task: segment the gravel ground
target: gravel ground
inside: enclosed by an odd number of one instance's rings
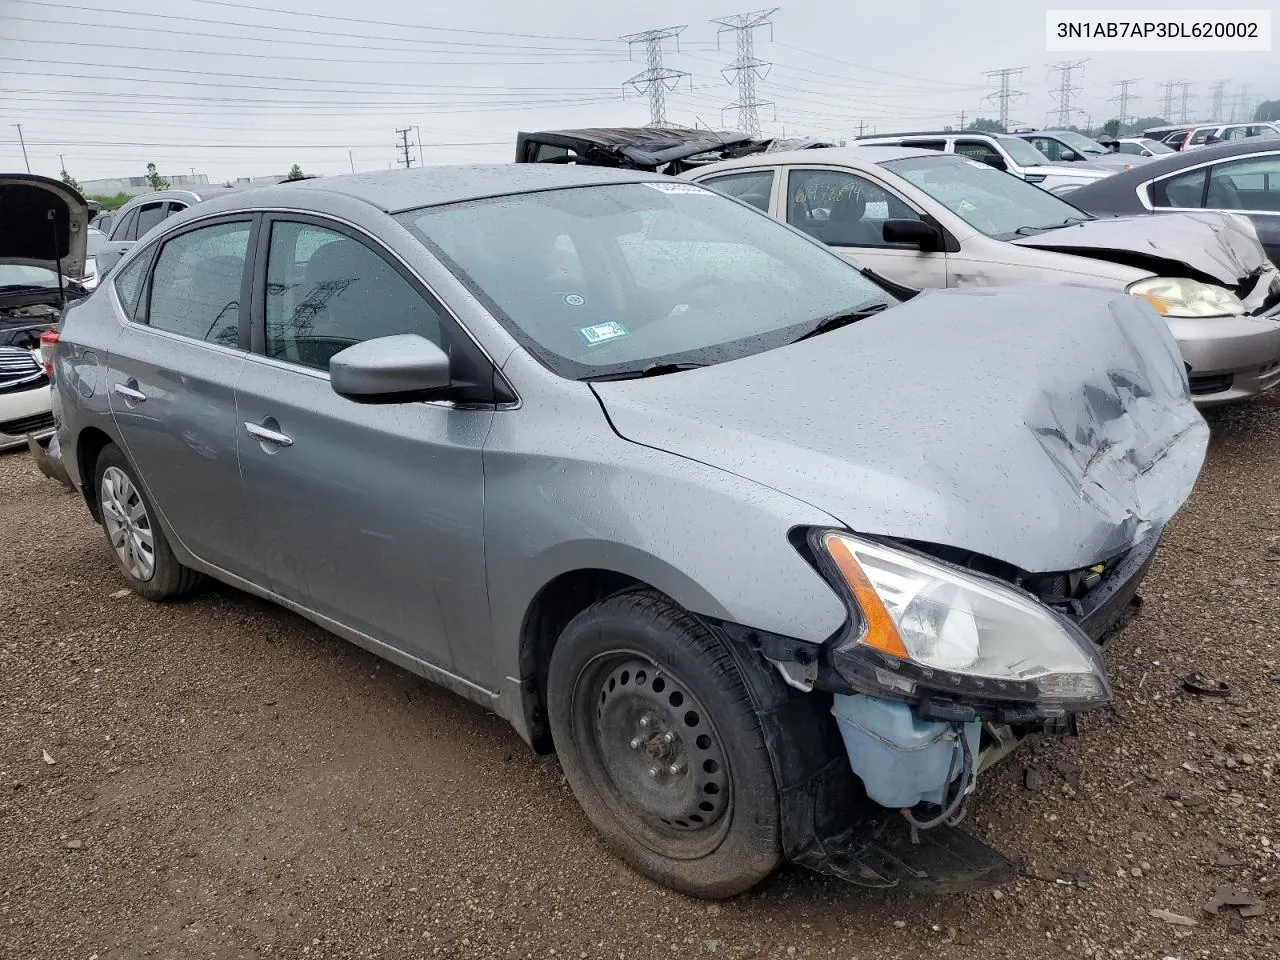
[[[604,851],[582,818],[553,758],[537,758],[497,719],[269,605],[215,585],[177,606],[155,606],[120,591],[103,537],[78,499],[39,475],[26,454],[0,455],[0,955],[33,960],[145,957],[555,957],[901,958],[1176,957],[1280,957],[1280,826],[1276,782],[1280,756],[1280,554],[1267,556],[1280,531],[1280,397],[1211,414],[1214,444],[1197,492],[1175,521],[1145,590],[1145,612],[1118,637],[1109,653],[1117,710],[1087,717],[1080,738],[1032,743],[984,779],[969,815],[970,829],[1026,862],[1027,876],[1005,890],[937,898],[867,891],[788,867],[747,896],[713,906],[667,892],[638,877]],[[1262,916],[1206,915],[1200,905],[1226,883],[1262,900]],[[1178,679],[1194,669],[1231,684],[1226,700],[1181,692]],[[1193,927],[1156,919],[1153,908],[1196,919]]]

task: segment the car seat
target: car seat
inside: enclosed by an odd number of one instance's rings
[[[1209,188],[1205,205],[1208,209],[1243,209],[1243,204],[1239,196],[1238,191],[1233,179],[1229,176],[1217,176],[1211,174]]]
[[[866,202],[862,194],[851,190],[832,203],[829,218],[824,222],[815,225],[814,233],[817,238],[830,245],[876,245],[882,243],[882,231],[862,219],[866,209]]]

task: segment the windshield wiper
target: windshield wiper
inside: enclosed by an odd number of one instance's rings
[[[824,334],[857,321],[886,309],[890,304],[886,302],[878,302],[866,306],[862,306],[854,310],[843,311],[831,314],[818,319],[814,326],[791,342],[797,343],[812,337]]]
[[[598,382],[634,379],[658,376],[706,366],[706,364],[695,362],[654,362],[640,369],[623,371],[586,377],[581,379],[590,382]]]
[[[1087,218],[1073,216],[1069,216],[1062,221],[1054,224],[1039,226],[1026,226],[1020,227],[1013,231],[1015,235],[1030,235],[1031,233],[1048,231],[1085,222]]]

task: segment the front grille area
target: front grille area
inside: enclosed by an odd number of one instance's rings
[[[20,348],[0,348],[0,394],[11,393],[32,389],[47,384],[48,380],[40,363],[31,352]]]
[[[1189,377],[1189,391],[1192,396],[1204,396],[1219,393],[1230,389],[1233,383],[1233,374],[1226,375],[1193,377]]]
[[[53,428],[55,423],[52,412],[43,413],[7,421],[0,423],[0,433],[12,435],[22,435],[28,433],[35,433]]]

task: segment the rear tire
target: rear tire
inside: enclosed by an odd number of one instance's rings
[[[643,874],[673,889],[699,897],[724,898],[746,891],[774,871],[782,859],[778,792],[760,724],[739,670],[728,650],[696,619],[664,596],[646,590],[606,597],[577,616],[567,625],[551,655],[547,692],[549,725],[564,772],[586,815],[613,851]]]
[[[132,591],[150,600],[163,602],[188,594],[202,580],[201,575],[178,562],[157,519],[156,511],[143,490],[135,471],[119,447],[110,443],[102,448],[95,464],[93,488],[99,515],[118,568]]]

